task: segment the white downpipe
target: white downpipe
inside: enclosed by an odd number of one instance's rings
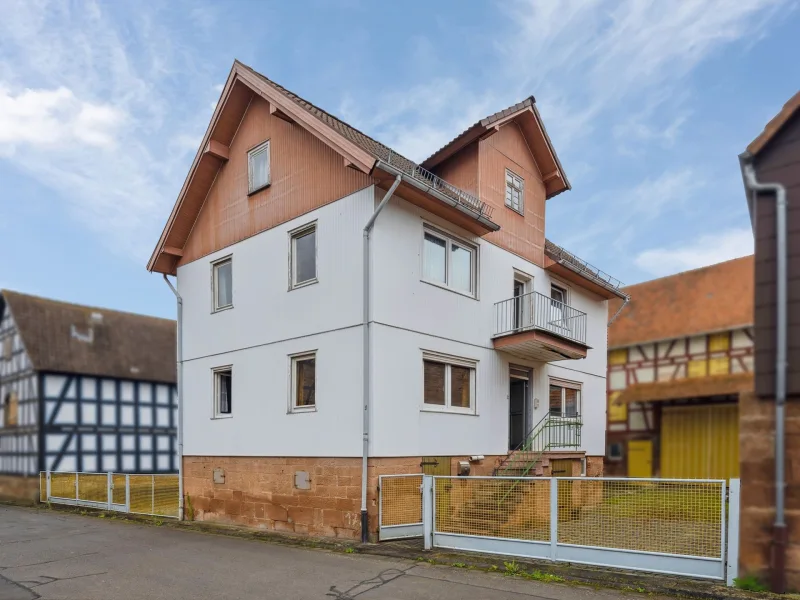
[[[362,324],[363,336],[363,413],[362,436],[361,510],[361,542],[365,544],[368,540],[367,480],[368,476],[368,466],[370,419],[371,352],[370,341],[370,330],[369,326],[370,310],[370,233],[378,216],[393,195],[401,180],[401,176],[397,175],[394,182],[377,207],[363,230],[363,320]]]
[[[163,278],[175,296],[177,303],[177,384],[178,408],[178,419],[177,434],[178,456],[179,496],[179,501],[178,516],[179,520],[183,520],[184,516],[183,469],[182,458],[183,460],[183,375],[182,342],[183,325],[182,323],[183,301],[177,290],[169,280],[166,274],[163,274]]]

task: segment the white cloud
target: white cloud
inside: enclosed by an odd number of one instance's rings
[[[72,216],[103,239],[108,247],[141,263],[147,258],[185,173],[187,149],[193,132],[201,130],[196,120],[199,106],[208,103],[211,80],[193,77],[199,67],[193,54],[178,46],[155,7],[139,6],[125,14],[126,4],[102,5],[94,2],[64,3],[48,0],[7,0],[0,23],[0,145],[0,159],[54,191],[47,201],[62,203]],[[183,110],[174,110],[179,101]]]
[[[659,277],[687,270],[705,266],[748,255],[753,252],[753,237],[751,229],[731,229],[715,234],[707,234],[687,244],[677,244],[668,248],[655,248],[642,252],[636,256],[635,262],[638,267],[651,274]]]
[[[75,143],[104,148],[114,146],[116,133],[125,118],[121,111],[107,104],[96,104],[79,100],[71,90],[62,86],[56,89],[26,89],[15,94],[0,86],[0,142],[12,152],[16,146],[25,144],[45,148],[68,148]]]

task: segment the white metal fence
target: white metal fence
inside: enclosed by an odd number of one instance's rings
[[[111,473],[40,472],[40,501],[145,515],[175,518],[179,518],[179,482],[177,474],[129,474]]]
[[[739,481],[709,480],[586,478],[443,477],[415,475],[405,478],[382,478],[380,493],[380,540],[420,535],[417,519],[421,518],[425,548],[444,548],[682,575],[727,581],[730,586],[736,573],[739,513]],[[422,499],[415,492],[421,479]]]
[[[379,477],[379,537],[380,541],[423,536],[423,514],[422,487],[423,475],[418,474],[410,475],[383,475]]]

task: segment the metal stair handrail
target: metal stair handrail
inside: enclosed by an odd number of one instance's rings
[[[494,471],[494,476],[501,476],[512,469],[518,470],[513,457],[520,452],[531,452],[535,453],[532,459],[525,462],[520,478],[526,477],[547,451],[558,448],[579,447],[581,443],[582,422],[579,417],[564,417],[552,415],[548,412],[531,430],[519,445],[507,455]],[[519,482],[515,481],[501,499],[500,504],[509,496]]]

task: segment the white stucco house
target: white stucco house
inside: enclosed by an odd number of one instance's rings
[[[235,521],[261,527],[344,537],[366,536],[374,527],[376,477],[381,473],[435,471],[455,474],[467,463],[471,474],[513,473],[548,474],[554,469],[549,453],[574,473],[601,474],[605,449],[607,299],[624,296],[618,282],[545,239],[545,202],[571,188],[531,97],[479,122],[418,165],[240,63],[235,62],[201,146],[147,268],[176,278],[182,311],[180,318],[183,485],[197,518]],[[537,424],[552,418],[572,424],[561,445],[545,444],[542,455],[515,462],[509,454],[535,435]]]

